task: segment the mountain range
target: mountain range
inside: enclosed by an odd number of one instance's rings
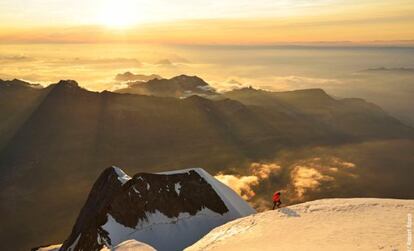
[[[277,150],[298,148],[306,146],[329,146],[374,140],[397,139],[413,139],[414,131],[375,105],[360,99],[335,99],[320,89],[313,89],[278,93],[247,88],[219,94],[198,77],[179,76],[171,79],[151,80],[144,84],[148,95],[107,92],[92,92],[82,88],[74,80],[66,80],[41,88],[17,80],[0,82],[0,218],[2,225],[0,232],[0,242],[11,250],[26,250],[41,243],[59,243],[68,235],[88,192],[104,167],[115,165],[125,167],[126,173],[157,172],[199,166],[214,174],[228,170],[243,163],[272,158]]]

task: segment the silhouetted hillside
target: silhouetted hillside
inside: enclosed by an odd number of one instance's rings
[[[33,85],[24,81],[13,79],[15,80],[6,81],[0,80],[0,151],[3,148],[25,121],[33,112],[36,107],[43,98],[47,92],[47,91],[39,89],[40,85]]]
[[[332,131],[339,135],[344,135],[346,139],[352,138],[356,139],[382,138],[406,137],[408,135],[413,135],[413,129],[405,125],[396,119],[386,113],[378,106],[360,99],[350,98],[337,100],[331,97],[321,89],[312,89],[282,92],[270,92],[248,88],[226,92],[224,96],[242,103],[249,106],[260,114],[266,113],[269,118],[282,115],[282,114],[297,118],[304,123],[309,123],[314,126],[318,124],[320,129]],[[283,118],[279,117],[278,122]]]

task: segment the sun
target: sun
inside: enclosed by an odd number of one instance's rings
[[[136,6],[134,6],[130,0],[106,0],[102,6],[102,10],[100,14],[99,22],[104,25],[113,28],[118,28],[127,27],[135,24],[139,21]]]

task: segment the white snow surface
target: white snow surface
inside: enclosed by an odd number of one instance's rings
[[[105,247],[99,251],[156,251],[154,248],[144,243],[136,241],[137,240],[128,240],[123,242],[111,249],[109,249]]]
[[[221,251],[258,250],[262,251],[279,250],[287,251],[318,250],[333,250],[337,251],[362,250],[410,250],[407,244],[410,232],[407,231],[410,214],[414,214],[414,200],[381,199],[367,198],[357,198],[353,199],[323,199],[256,214],[232,221],[216,228],[193,245],[189,247],[184,251],[206,251],[210,250]]]
[[[176,183],[174,188],[176,193],[177,193],[178,197],[180,194],[181,185],[179,181],[178,183]]]
[[[168,251],[181,250],[197,241],[212,229],[225,223],[235,219],[253,214],[256,211],[250,207],[244,200],[228,187],[217,180],[201,168],[197,168],[161,173],[159,174],[171,174],[188,172],[194,170],[211,185],[223,201],[230,211],[222,215],[215,212],[205,207],[192,216],[187,213],[180,213],[178,217],[170,218],[158,211],[151,213],[147,213],[147,221],[142,221],[138,223],[136,227],[132,228],[127,227],[117,222],[112,216],[108,214],[108,221],[101,227],[108,232],[113,247],[127,240],[136,240],[150,245],[159,251],[168,250]]]
[[[122,183],[122,185],[126,183],[127,181],[131,179],[131,177],[126,174],[123,170],[115,166],[112,166],[112,167],[115,171],[118,176],[118,180]]]
[[[62,245],[63,244],[59,244],[57,245],[52,245],[45,247],[38,248],[37,251],[59,251],[59,250]]]

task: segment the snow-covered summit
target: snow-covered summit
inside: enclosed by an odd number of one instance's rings
[[[110,167],[103,172],[95,183],[73,229],[71,234],[61,247],[61,251],[90,250],[100,250],[104,248],[112,248],[128,240],[135,240],[147,244],[160,251],[165,250],[181,250],[197,241],[212,229],[229,221],[255,213],[251,207],[231,189],[200,168],[182,170],[155,174],[149,173],[140,173],[130,177],[117,167]]]
[[[259,250],[263,251],[270,250],[300,251],[307,250],[409,250],[410,234],[412,242],[412,215],[414,211],[414,200],[380,199],[369,199],[360,198],[356,199],[323,199],[256,214],[230,222],[215,229],[185,251],[215,250],[219,251],[246,250]]]

